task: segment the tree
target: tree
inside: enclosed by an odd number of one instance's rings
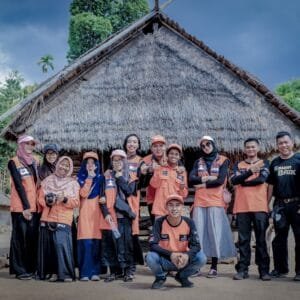
[[[50,67],[53,71],[54,69],[53,60],[54,60],[53,56],[49,54],[46,55],[42,56],[39,61],[38,64],[39,65],[42,67],[42,71],[43,73],[47,73]]]
[[[105,39],[111,34],[114,33],[138,19],[147,13],[149,9],[147,0],[73,0],[70,7],[71,16],[69,30],[69,37],[68,41],[69,45],[69,49],[67,57],[70,61],[78,57]]]
[[[295,79],[279,85],[277,86],[275,91],[277,95],[281,96],[286,102],[287,104],[296,110],[300,112],[300,79]]]

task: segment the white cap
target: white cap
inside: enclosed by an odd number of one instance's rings
[[[201,145],[201,143],[205,140],[214,142],[213,138],[210,136],[206,135],[202,137],[201,137],[199,141],[199,145]]]
[[[17,141],[18,144],[25,143],[23,142],[28,142],[33,141],[36,145],[37,141],[31,136],[27,135],[23,135],[19,137]]]

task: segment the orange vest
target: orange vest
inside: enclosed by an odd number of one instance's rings
[[[235,186],[235,199],[234,204],[233,213],[252,212],[269,212],[268,206],[267,195],[267,184],[263,183],[255,186],[245,186],[239,185]],[[248,171],[251,165],[243,161],[238,164],[238,169],[242,171],[243,170]],[[257,172],[246,179],[246,181],[250,181],[258,177],[259,175]]]
[[[135,235],[139,234],[139,224],[140,196],[140,191],[137,191],[137,196],[132,196],[128,197],[128,203],[132,210],[136,215],[136,217],[132,222],[132,234]],[[130,175],[130,177],[134,180],[138,179],[137,174],[138,169],[142,160],[141,156],[136,155],[133,159],[128,160],[128,164]]]
[[[165,219],[162,224],[161,232],[160,237],[159,246],[166,250],[170,251],[171,252],[185,252],[189,251],[188,242],[189,244],[188,237],[190,233],[190,228],[189,226],[183,218],[181,222],[177,227],[172,226],[168,223],[167,219]]]
[[[197,207],[225,207],[225,204],[223,198],[223,192],[224,188],[226,185],[226,179],[224,183],[224,184],[218,187],[212,188],[202,188],[196,189],[195,194],[194,206]],[[222,155],[219,155],[219,161],[218,161],[220,168],[227,159],[228,158]]]
[[[155,170],[153,175],[150,181],[150,185],[155,189],[155,197],[152,208],[152,214],[159,216],[163,216],[168,214],[168,211],[166,209],[166,200],[168,196],[172,194],[176,194],[180,195],[185,198],[188,194],[187,173],[185,172],[182,174],[178,174],[177,171],[169,166],[161,166],[156,169]],[[180,184],[182,183],[186,184],[183,190],[180,190]]]
[[[73,209],[77,207],[79,207],[79,183],[78,185],[78,197],[74,198],[68,198],[68,199],[67,203],[57,203],[55,204],[51,207],[47,207],[45,200],[45,195],[43,189],[40,189],[38,201],[41,206],[43,210],[43,217],[44,221],[51,222],[66,224],[70,226],[71,226],[73,219]],[[46,214],[47,210],[48,212],[47,217]],[[44,215],[44,211],[45,209],[45,213]]]
[[[153,204],[155,197],[155,190],[150,184],[146,189],[146,201],[148,205],[151,204]],[[143,158],[143,162],[147,165],[151,165],[153,161],[153,155],[151,154]]]
[[[25,191],[30,207],[30,211],[33,212],[38,212],[37,197],[38,197],[37,184],[35,183],[33,175],[31,175],[26,167],[22,164],[17,156],[16,156],[11,159],[15,164],[18,171],[21,177],[23,187]],[[11,177],[11,182],[10,211],[13,212],[23,212],[24,210],[21,199],[20,198],[16,189],[14,182]],[[39,162],[39,161],[37,157],[34,157],[34,161],[38,166]]]
[[[92,185],[93,179],[86,179],[84,184],[80,190],[80,207],[78,223],[77,239],[101,239],[102,235],[100,229],[100,217],[101,213],[98,201],[99,200],[99,196],[92,199],[88,199],[89,193],[91,189]]]
[[[116,194],[117,192],[115,180],[110,175],[106,176],[105,177],[105,189],[106,205],[110,215],[115,223],[117,224],[117,219],[116,212],[114,207],[116,198]],[[105,219],[102,213],[100,215],[100,229],[103,230],[111,230],[111,226],[110,225]],[[133,221],[132,223],[132,234],[135,234],[133,233],[139,230],[135,227],[136,225]],[[132,204],[128,202],[129,205],[132,211],[134,211]],[[139,226],[138,223],[137,226]]]

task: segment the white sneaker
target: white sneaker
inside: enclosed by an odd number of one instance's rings
[[[51,282],[56,282],[57,280],[57,274],[52,274],[48,281]]]
[[[97,275],[93,275],[91,278],[92,281],[100,281],[100,277]]]

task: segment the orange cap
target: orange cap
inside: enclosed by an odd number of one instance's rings
[[[156,135],[152,137],[151,140],[151,145],[152,145],[159,142],[165,144],[166,144],[166,142],[165,138],[161,135]]]
[[[89,152],[85,152],[83,156],[83,160],[90,158],[92,158],[96,160],[99,160],[98,154],[96,152],[90,151]]]
[[[168,202],[174,200],[175,200],[181,203],[181,204],[185,204],[184,203],[183,197],[177,194],[172,194],[168,196],[166,200],[166,206]]]
[[[171,144],[167,147],[166,153],[167,153],[172,149],[177,149],[180,153],[181,155],[182,153],[182,147],[179,145],[175,143]]]

